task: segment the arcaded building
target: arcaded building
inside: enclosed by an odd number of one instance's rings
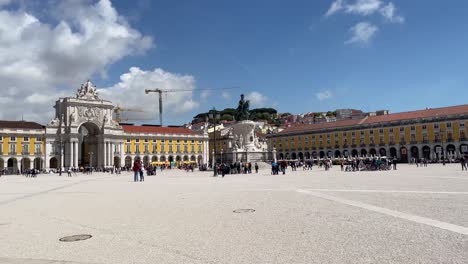
[[[437,160],[451,158],[455,159],[463,155],[468,155],[468,143],[466,135],[468,134],[468,105],[445,107],[389,114],[385,112],[375,116],[369,116],[357,119],[349,119],[335,122],[295,126],[287,128],[279,133],[268,135],[269,146],[277,150],[278,159],[296,159],[301,160],[313,158],[336,157],[352,157],[385,156],[397,158],[401,162],[407,162],[413,159],[425,158],[431,160]]]
[[[0,170],[12,173],[32,168],[45,169],[92,167],[102,168],[130,166],[137,159],[147,164],[152,161],[194,161],[198,164],[208,163],[208,135],[204,133],[196,133],[192,130],[180,127],[163,127],[152,125],[143,125],[119,124],[113,118],[113,111],[115,107],[111,102],[99,98],[95,87],[88,81],[79,88],[75,96],[60,98],[55,103],[55,117],[46,125],[25,121],[0,121]]]

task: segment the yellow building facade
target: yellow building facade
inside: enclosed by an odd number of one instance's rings
[[[443,157],[453,159],[468,154],[468,144],[466,136],[468,132],[468,105],[448,107],[367,117],[359,119],[290,127],[279,133],[268,136],[269,146],[277,151],[278,159],[297,159],[301,160],[313,158],[336,157],[390,156],[398,159],[402,162],[423,158],[430,160],[439,160]]]

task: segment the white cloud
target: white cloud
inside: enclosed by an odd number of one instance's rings
[[[164,90],[191,90],[195,88],[195,80],[192,76],[186,75],[181,75],[168,72],[158,68],[151,71],[145,71],[133,66],[128,72],[120,76],[120,82],[108,88],[99,89],[100,97],[125,107],[138,108],[148,112],[142,116],[153,116],[156,120],[158,98],[159,94],[155,93],[145,94],[145,89],[153,89],[158,88]],[[163,118],[168,118],[194,109],[198,107],[198,103],[192,100],[193,91],[182,91],[176,92],[163,93]]]
[[[379,11],[384,18],[388,21],[394,23],[404,23],[404,18],[401,16],[395,14],[396,10],[396,8],[392,2],[391,2],[386,5],[387,6],[382,7]]]
[[[378,0],[358,0],[353,4],[347,5],[346,8],[346,12],[349,13],[354,13],[362,15],[369,15],[374,13],[379,10],[380,6],[382,5],[382,1]]]
[[[6,5],[10,4],[11,2],[11,0],[0,0],[0,7]]]
[[[201,91],[200,98],[203,100],[209,99],[208,98],[211,94],[212,93],[208,90],[205,90]]]
[[[324,90],[326,91],[323,91],[316,93],[316,98],[321,101],[324,100],[329,99],[333,97],[333,94],[328,90]]]
[[[221,94],[222,98],[224,98],[226,100],[231,100],[231,98],[232,98],[230,93],[226,91],[223,91]]]
[[[41,122],[45,122],[53,117],[53,103],[60,96],[66,96],[73,95],[78,85],[97,73],[105,76],[106,68],[113,63],[127,56],[143,53],[153,46],[152,38],[143,35],[128,24],[117,12],[109,0],[101,0],[89,6],[88,1],[70,1],[44,2],[50,12],[54,17],[46,17],[43,22],[33,14],[22,9],[14,10],[0,9],[0,81],[4,98],[0,107],[0,119],[19,119],[23,114],[26,119]],[[14,95],[5,93],[6,90],[14,90]],[[56,87],[68,87],[70,90],[61,90]],[[0,1],[4,4],[9,1]],[[48,21],[58,21],[53,23]]]
[[[360,22],[350,29],[351,34],[352,32],[352,37],[344,43],[346,44],[359,43],[363,44],[367,44],[373,36],[377,33],[378,29],[378,27],[368,22]]]
[[[333,2],[325,15],[326,17],[330,16],[343,9],[344,9],[344,1],[342,0],[337,0]]]
[[[247,100],[251,101],[250,102],[250,106],[253,107],[260,107],[265,106],[266,102],[267,104],[268,99],[266,96],[256,91],[253,91],[245,96]]]

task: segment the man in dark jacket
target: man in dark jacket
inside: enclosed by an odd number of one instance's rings
[[[133,166],[132,171],[133,169],[134,175],[134,182],[135,182],[139,181],[139,177],[141,168],[141,165],[139,161],[137,160],[135,160]]]

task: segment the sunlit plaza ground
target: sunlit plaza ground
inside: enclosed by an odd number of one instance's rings
[[[134,182],[131,173],[80,175],[71,178],[54,174],[28,178],[20,176],[4,176],[0,178],[0,263],[270,263],[468,263],[468,172],[462,171],[459,164],[431,165],[425,169],[401,164],[397,171],[367,172],[341,172],[338,165],[327,172],[316,167],[311,171],[287,171],[286,175],[271,175],[266,167],[257,174],[243,175],[228,175],[224,178],[212,178],[210,172],[187,173],[179,170],[170,170],[145,178],[145,182]],[[60,242],[61,237],[89,233],[93,238],[75,242]],[[254,212],[232,212],[238,209],[254,209]]]

